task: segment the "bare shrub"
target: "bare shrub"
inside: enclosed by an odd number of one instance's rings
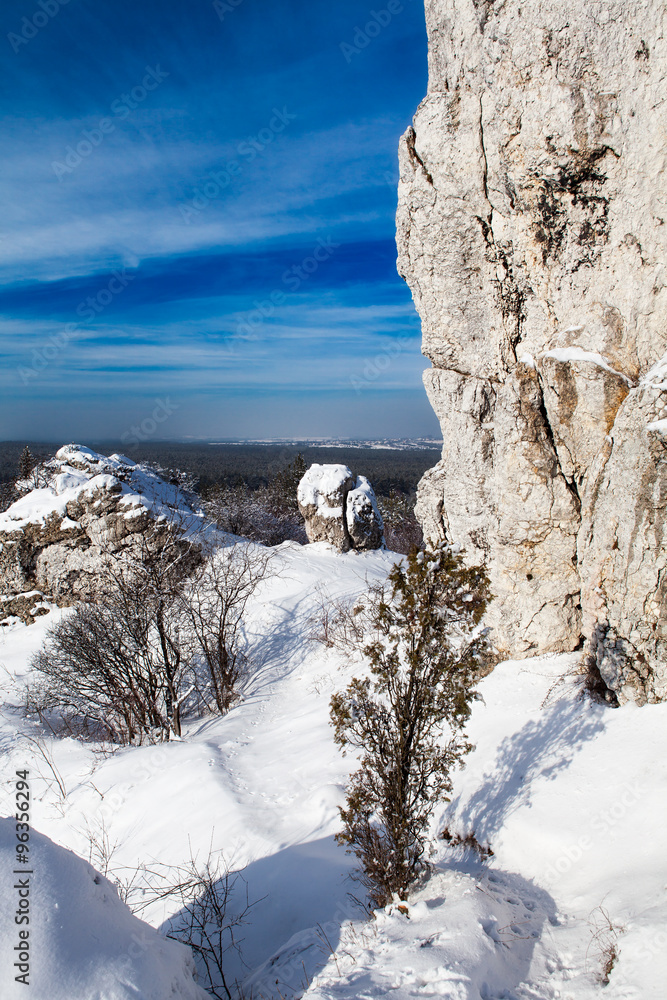
[[[331,597],[321,585],[317,588],[318,608],[314,615],[309,620],[310,629],[309,634],[310,640],[320,643],[328,648],[335,648],[346,652],[363,650],[367,641],[368,615],[368,604],[362,599],[356,599],[345,596]]]
[[[249,668],[243,633],[244,616],[248,602],[259,584],[267,576],[271,555],[258,546],[247,543],[237,543],[216,550],[194,572],[181,596],[181,611],[189,641],[191,657],[202,660],[206,669],[206,685],[203,693],[206,701],[210,689],[217,710],[223,715],[238,698],[240,685]]]
[[[48,696],[64,715],[77,716],[116,742],[130,743],[181,735],[181,706],[187,691],[188,664],[183,657],[179,634],[180,620],[179,598],[188,573],[201,557],[199,547],[183,539],[173,525],[157,524],[142,534],[134,546],[109,557],[100,572],[99,583],[101,595],[98,603],[83,603],[49,630],[44,648],[33,658],[33,665],[45,680]]]
[[[109,557],[99,576],[101,595],[97,603],[82,603],[49,630],[45,645],[32,661],[43,682],[31,695],[30,707],[48,721],[53,731],[68,731],[73,735],[92,735],[121,744],[160,740],[181,735],[183,715],[203,701],[206,708],[226,712],[238,694],[239,683],[249,664],[243,646],[243,618],[248,600],[267,570],[268,554],[245,543],[214,551],[206,560],[199,545],[187,540],[171,526],[158,523],[140,537],[137,547]],[[202,664],[206,674],[203,693],[200,678]],[[57,723],[52,722],[57,708]]]
[[[592,948],[596,956],[596,967],[595,976],[601,987],[609,984],[611,975],[620,955],[620,950],[618,942],[618,935],[626,929],[622,925],[613,922],[606,908],[601,904],[590,913],[589,922],[591,926],[592,938],[586,953],[587,960],[590,951]]]
[[[221,530],[270,546],[290,540],[305,544],[307,539],[303,520],[296,504],[296,489],[293,505],[284,503],[284,497],[267,486],[253,491],[242,482],[232,486],[223,484],[211,488],[204,503],[204,508],[207,514]]]
[[[194,859],[179,869],[179,881],[169,889],[169,895],[176,895],[181,905],[180,913],[172,920],[169,936],[189,946],[204,968],[206,976],[204,987],[213,997],[232,1000],[232,990],[239,985],[229,983],[225,971],[226,956],[233,951],[240,953],[238,929],[246,923],[251,905],[248,900],[247,886],[240,873],[222,869],[220,861],[213,861],[210,856],[202,866]],[[229,903],[240,881],[245,887],[245,901],[240,911],[232,912]]]
[[[189,946],[195,954],[199,968],[204,974],[201,984],[212,996],[224,1000],[231,1000],[233,993],[240,994],[239,984],[230,982],[224,968],[230,953],[241,955],[240,928],[248,923],[248,915],[253,905],[249,902],[247,886],[241,870],[230,870],[221,854],[210,848],[203,862],[191,851],[189,860],[184,865],[168,866],[157,863],[136,868],[111,870],[109,874],[133,912],[139,914],[159,900],[175,900],[180,910],[170,918],[168,936]]]
[[[129,623],[118,617],[115,603],[98,605],[80,604],[73,613],[50,628],[45,646],[33,658],[33,667],[45,677],[51,701],[65,714],[75,715],[119,743],[143,742],[168,735],[170,727],[164,704],[165,679],[159,675],[153,652],[152,627],[139,612]],[[173,693],[176,678],[172,674],[168,682]]]

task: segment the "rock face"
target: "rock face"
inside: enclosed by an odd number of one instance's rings
[[[667,500],[667,280],[666,275],[667,225],[667,38],[662,0],[612,0],[602,5],[552,0],[426,0],[430,88],[401,142],[398,229],[399,270],[409,283],[423,324],[423,350],[434,366],[425,375],[426,391],[443,428],[443,459],[421,481],[417,508],[427,539],[445,538],[464,545],[471,561],[486,559],[496,597],[489,614],[499,648],[513,656],[574,649],[584,636],[607,684],[625,701],[667,698],[667,579],[663,537]]]
[[[346,523],[352,547],[358,550],[372,550],[381,548],[384,542],[383,531],[383,523],[372,486],[366,477],[360,476],[356,479],[355,487],[346,496]]]
[[[118,455],[107,458],[79,445],[69,445],[59,450],[55,458],[45,465],[41,471],[42,487],[30,491],[0,515],[0,590],[4,595],[0,608],[0,616],[17,615],[26,620],[31,611],[26,600],[18,600],[17,594],[29,599],[36,590],[62,605],[96,597],[101,560],[139,544],[149,525],[157,526],[157,538],[162,524],[167,531],[176,527],[184,533],[202,524],[178,489],[155,474]]]
[[[299,508],[304,519],[309,542],[325,541],[333,545],[340,551],[377,549],[383,546],[383,523],[370,482],[364,477],[355,478],[348,467],[341,465],[327,465],[313,464],[300,481],[297,493]]]

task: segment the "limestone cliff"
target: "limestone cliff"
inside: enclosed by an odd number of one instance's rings
[[[667,294],[665,270],[667,242],[667,49],[663,0],[604,0],[595,4],[557,0],[425,0],[429,43],[429,89],[401,143],[398,227],[399,270],[410,285],[423,325],[423,350],[434,366],[425,375],[426,390],[443,427],[443,458],[421,481],[418,510],[427,538],[444,537],[464,545],[471,560],[486,559],[496,597],[491,613],[498,646],[511,655],[573,649],[584,635],[606,681],[623,699],[652,700],[667,697],[667,561],[663,538],[667,499],[667,364]]]

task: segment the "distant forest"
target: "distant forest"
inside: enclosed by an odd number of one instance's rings
[[[233,486],[243,482],[251,491],[265,487],[301,453],[308,467],[314,463],[348,465],[355,475],[366,475],[378,495],[387,496],[394,492],[410,495],[414,492],[423,473],[438,461],[439,449],[401,450],[342,447],[312,447],[278,444],[201,444],[158,442],[128,447],[119,441],[89,442],[90,447],[104,454],[122,453],[136,462],[154,462],[167,469],[177,469],[197,477],[197,492],[206,495],[210,488],[218,484]],[[56,449],[53,444],[35,441],[0,442],[0,482],[10,482],[16,478],[20,455],[27,443],[35,459],[43,460],[53,455]]]

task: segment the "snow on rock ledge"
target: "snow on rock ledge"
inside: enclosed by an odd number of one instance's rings
[[[173,525],[185,534],[202,527],[202,519],[175,485],[165,482],[155,473],[120,455],[106,457],[79,445],[69,445],[60,449],[54,458],[38,469],[38,488],[30,489],[0,516],[0,591],[9,595],[19,595],[35,589],[53,597],[61,606],[94,596],[101,559],[106,555],[135,546],[150,524],[161,523]]]
[[[4,906],[0,914],[0,948],[3,964],[3,999],[14,1000],[28,996],[33,1000],[163,1000],[206,1000],[208,994],[193,981],[194,962],[188,947],[162,937],[153,928],[133,915],[120,899],[114,886],[82,859],[32,829],[30,836],[30,874],[16,874],[16,829],[14,820],[0,818],[0,865]],[[16,925],[13,915],[19,904],[18,882],[23,879],[23,898],[29,902],[29,924]],[[26,972],[15,949],[27,941],[18,934],[28,929],[28,986],[14,978]]]
[[[464,547],[471,561],[485,560],[496,599],[488,612],[498,646],[513,657],[575,649],[583,633],[605,679],[625,700],[663,699],[667,685],[667,596],[663,536],[667,513],[667,463],[661,422],[667,418],[667,179],[662,138],[667,130],[667,38],[662,0],[584,4],[570,0],[425,0],[429,48],[429,89],[401,143],[397,234],[399,271],[408,282],[422,320],[423,350],[434,366],[424,374],[428,396],[441,424],[444,444],[441,462],[421,480],[417,509],[427,541],[444,537]]]
[[[300,511],[305,521],[307,535],[310,542],[325,541],[333,545],[340,551],[377,549],[383,546],[383,524],[371,484],[364,476],[355,479],[350,469],[343,465],[323,465],[314,463],[299,482],[297,494]]]

